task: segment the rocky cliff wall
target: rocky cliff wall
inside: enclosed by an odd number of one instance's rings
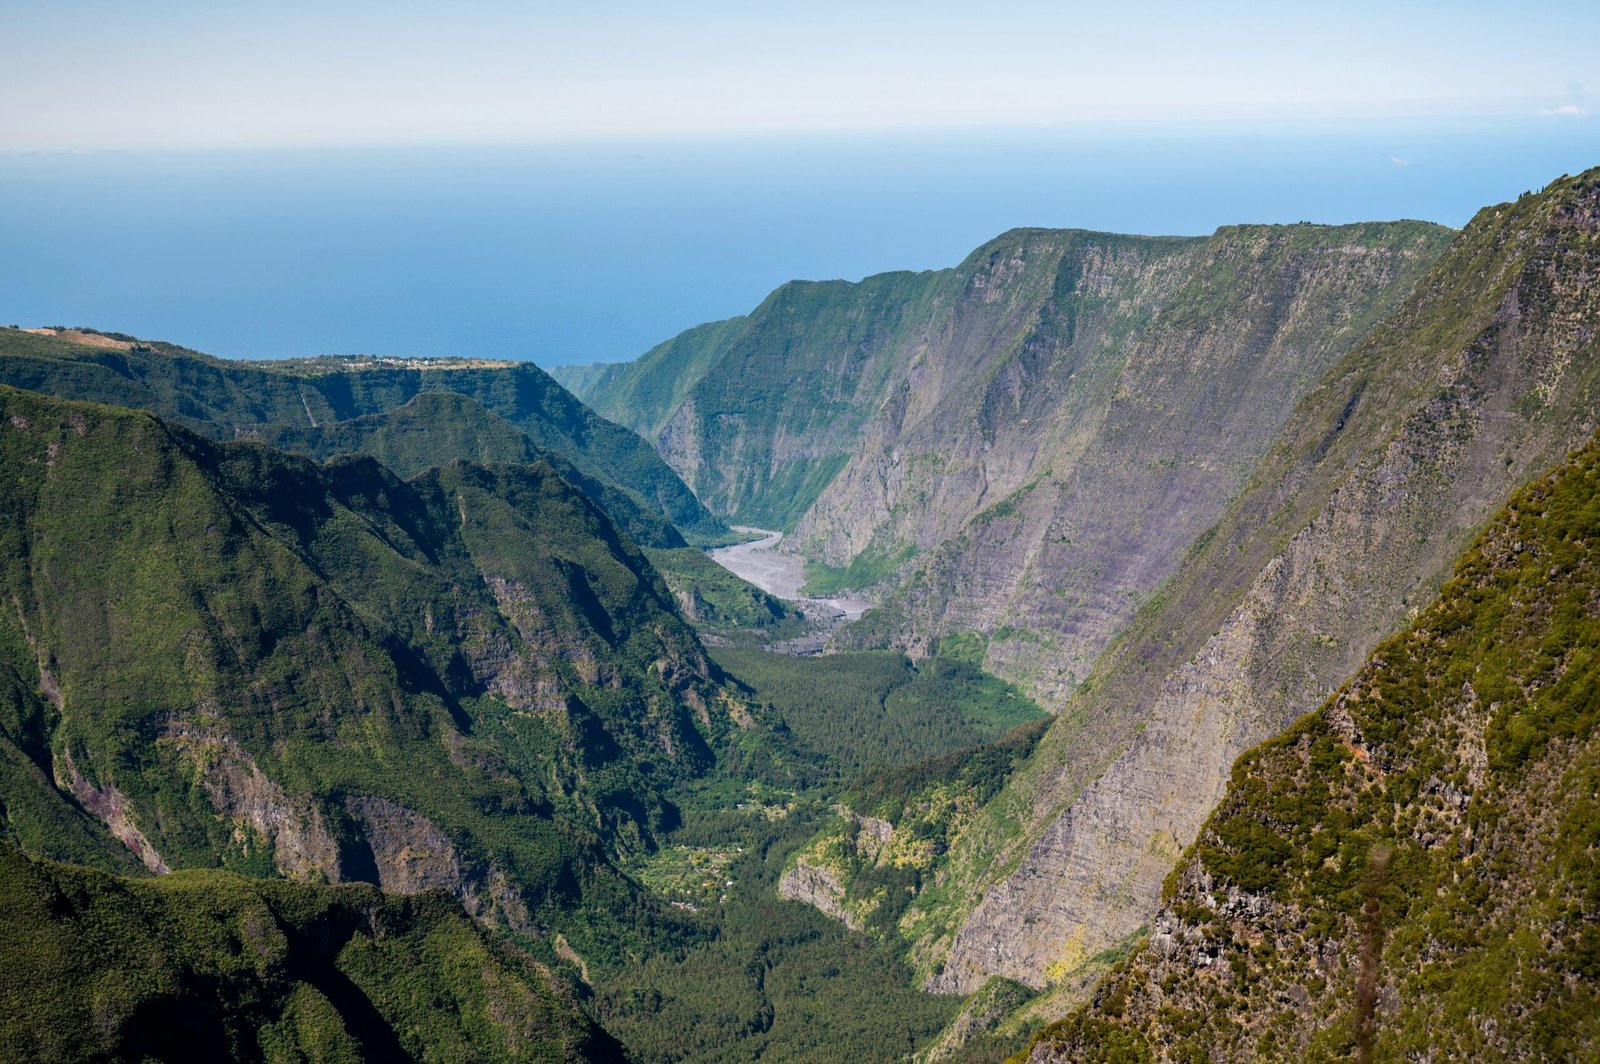
[[[1541,195],[1482,211],[1409,301],[1314,389],[1250,484],[1158,603],[1144,611],[989,812],[989,826],[966,834],[952,863],[951,879],[969,878],[977,904],[958,924],[929,919],[921,933],[932,989],[967,993],[997,973],[1037,986],[1061,979],[1150,919],[1165,872],[1223,793],[1234,759],[1324,699],[1382,637],[1432,596],[1452,561],[1515,486],[1587,438],[1600,413],[1600,171],[1558,181]]]

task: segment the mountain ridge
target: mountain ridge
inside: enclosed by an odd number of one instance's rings
[[[632,522],[640,504],[657,510],[692,536],[715,542],[728,534],[650,448],[630,431],[600,418],[531,363],[483,364],[475,360],[393,360],[328,357],[264,363],[230,362],[164,343],[124,339],[125,347],[106,349],[13,329],[0,329],[0,382],[57,396],[146,409],[219,440],[282,437],[284,443],[315,446],[319,437],[348,430],[337,424],[396,410],[420,394],[445,391],[463,395],[528,436],[532,445],[578,471],[580,483],[605,486],[611,499],[630,497],[621,519]]]
[[[319,464],[253,443],[217,444],[143,412],[61,400],[0,386],[0,446],[6,458],[4,598],[0,634],[8,710],[0,726],[8,766],[6,833],[28,849],[131,872],[128,848],[149,871],[220,865],[252,874],[335,881],[360,878],[400,892],[447,889],[474,915],[537,944],[556,926],[580,946],[639,917],[671,930],[675,918],[630,887],[610,862],[651,842],[676,816],[665,787],[703,771],[717,734],[737,727],[710,663],[639,548],[548,466],[479,466],[458,461],[404,482],[368,456]],[[610,902],[575,919],[577,894]]]

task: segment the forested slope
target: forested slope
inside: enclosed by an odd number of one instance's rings
[[[1078,1060],[1580,1060],[1600,1052],[1600,563],[1600,441],[1515,496],[1460,562],[1439,596],[1406,630],[1387,640],[1325,706],[1238,760],[1227,793],[1171,876],[1144,945],[1100,983],[1092,1003],[1042,1034],[1027,1058],[1036,1063]]]
[[[467,396],[444,391],[419,393],[397,408],[326,424],[265,427],[256,431],[256,438],[274,447],[324,460],[340,454],[362,453],[371,455],[404,478],[456,459],[486,464],[549,464],[562,478],[588,496],[640,545],[665,549],[685,547],[684,538],[655,505],[631,489],[619,487],[583,471],[558,452],[537,446],[529,435]]]

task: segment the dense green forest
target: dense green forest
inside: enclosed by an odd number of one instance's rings
[[[715,648],[712,657],[747,693],[755,713],[772,731],[731,751],[718,770],[672,793],[683,820],[657,850],[633,860],[629,872],[714,931],[707,939],[656,954],[601,984],[596,1004],[599,1020],[642,1061],[869,1061],[901,1059],[942,1029],[961,1003],[916,991],[910,970],[882,936],[862,936],[805,904],[780,899],[776,887],[779,876],[831,817],[830,805],[849,792],[860,792],[880,803],[935,778],[992,772],[994,787],[1028,739],[976,748],[1015,725],[1040,720],[1044,713],[1012,687],[962,662],[938,658],[914,662],[895,652],[793,657],[753,649]]]
[[[767,737],[731,751],[718,770],[672,793],[684,820],[659,849],[634,859],[628,871],[662,897],[716,930],[705,939],[656,954],[598,984],[596,1016],[641,1061],[885,1061],[905,1058],[953,1019],[961,1002],[917,991],[911,972],[885,935],[861,935],[808,905],[779,898],[777,880],[832,819],[831,805],[842,798],[879,809],[936,785],[973,786],[990,795],[1037,736],[1044,714],[1015,689],[964,662],[937,658],[914,662],[894,652],[794,658],[752,649],[716,648],[713,659],[749,693],[754,712],[773,729]],[[1014,1039],[974,1048],[976,1061],[998,1060],[1017,1046]]]
[[[898,652],[880,651],[795,657],[742,648],[713,648],[712,659],[743,686],[754,700],[770,705],[798,745],[817,754],[847,778],[866,770],[903,766],[988,742],[1017,726],[1046,716],[1042,710],[1014,686],[987,674],[965,661],[935,656],[914,662]]]
[[[735,808],[696,808],[685,802],[685,824],[639,873],[690,906],[715,934],[680,950],[655,954],[601,985],[595,1015],[639,1062],[775,1060],[827,1064],[843,1060],[890,1061],[903,1058],[938,1031],[959,1007],[959,1000],[929,996],[914,988],[909,969],[886,946],[850,931],[808,905],[780,899],[775,886],[788,858],[813,834],[822,811],[814,801],[773,806],[748,797]]]

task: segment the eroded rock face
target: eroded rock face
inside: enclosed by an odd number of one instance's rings
[[[1180,576],[1164,609],[1146,614],[1102,669],[1096,689],[1073,703],[1000,804],[1028,808],[1027,851],[1013,873],[987,885],[929,986],[945,992],[968,992],[996,973],[1039,986],[1116,943],[1153,914],[1162,878],[1221,796],[1236,757],[1314,707],[1438,587],[1450,564],[1513,488],[1587,438],[1600,417],[1600,244],[1600,181],[1592,176],[1559,182],[1541,197],[1482,213],[1411,301],[1320,385],[1245,494]]]
[[[291,879],[337,882],[341,877],[338,845],[315,803],[308,796],[290,797],[281,786],[266,775],[253,758],[236,740],[212,728],[171,724],[165,735],[190,760],[197,783],[218,813],[269,845],[276,870]]]
[[[464,858],[454,843],[430,818],[386,798],[371,795],[347,798],[345,806],[359,820],[380,889],[390,893],[411,894],[440,889],[459,898],[468,913],[481,920],[501,923],[524,934],[534,932],[534,925],[524,902],[500,869]]]
[[[385,891],[408,894],[442,889],[456,894],[466,882],[467,874],[456,846],[431,820],[386,798],[362,796],[348,799],[345,806],[360,819],[378,877],[378,885]]]
[[[844,887],[839,877],[832,870],[800,860],[781,876],[778,886],[779,895],[786,899],[804,902],[813,906],[825,914],[856,930],[860,930],[860,924],[844,906]]]
[[[876,544],[911,543],[925,553],[908,584],[858,639],[885,640],[916,653],[943,635],[977,631],[989,640],[987,665],[1047,702],[1060,700],[1088,674],[1096,657],[1237,493],[1306,390],[1406,292],[1442,247],[1439,233],[1363,226],[1350,229],[1239,227],[1153,254],[1147,246],[1077,241],[1060,256],[1054,288],[1014,348],[979,360],[988,375],[938,378],[914,388],[905,410],[885,408],[866,443],[797,527],[795,538],[828,555],[849,557]]]
[[[165,874],[171,870],[135,820],[132,804],[113,782],[108,781],[97,787],[80,772],[68,751],[56,761],[56,784],[80,803],[83,808],[103,822],[112,835],[133,850],[148,869],[155,874]]]

